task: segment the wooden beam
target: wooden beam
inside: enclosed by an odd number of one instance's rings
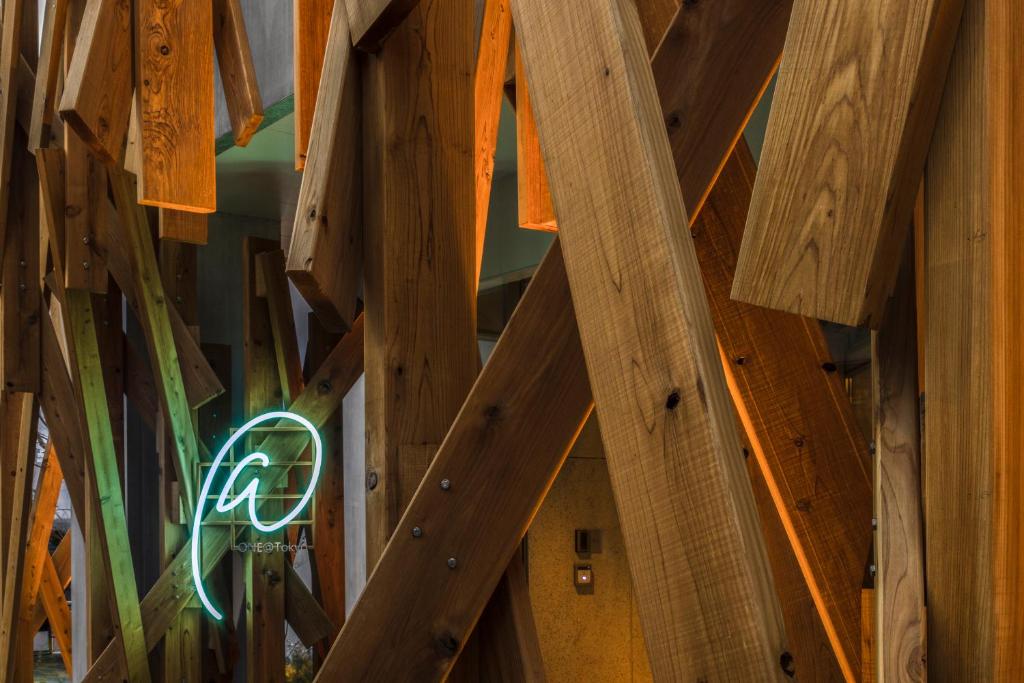
[[[559,248],[555,244],[536,274],[438,453],[320,671],[318,680],[359,680],[364,677],[442,679],[461,650],[591,410],[589,385]],[[419,580],[415,582],[397,580],[414,567]],[[513,456],[528,451],[529,459]]]
[[[869,447],[860,430],[818,321],[734,301],[729,296],[757,167],[745,142],[741,140],[722,169],[691,231],[722,356],[722,366],[753,461],[757,463],[779,519],[845,678],[852,683],[860,679],[860,595],[865,561],[871,550],[872,491]]]
[[[36,164],[25,147],[23,135],[19,132],[12,152],[15,175],[7,188],[15,200],[8,204],[6,243],[3,253],[0,293],[0,375],[3,381],[3,389],[8,392],[38,392],[40,388],[40,319],[41,315],[39,225],[39,188]]]
[[[665,31],[678,11],[682,0],[635,0],[642,27],[646,46],[649,54],[653,54],[665,35]]]
[[[70,677],[72,673],[72,644],[70,611],[64,591],[65,587],[62,583],[53,562],[49,560],[44,563],[39,593],[42,608],[45,619],[49,621],[51,633],[58,642],[66,672]],[[34,625],[33,631],[38,631],[42,624],[42,620],[37,616]]]
[[[90,487],[89,495],[98,510],[97,521],[98,540],[108,560],[104,567],[107,574],[115,636],[114,640],[120,642],[118,655],[125,657],[129,680],[149,681],[149,671],[130,545],[128,539],[125,514],[119,474],[114,452],[114,445],[95,325],[95,318],[89,293],[67,289],[64,307],[69,325],[69,346],[71,350],[73,374],[79,401],[80,418],[86,438],[87,481]]]
[[[49,550],[49,542],[62,481],[62,475],[58,459],[52,444],[44,457],[31,512],[25,553],[21,603],[18,615],[17,646],[14,652],[16,673],[23,681],[33,676],[33,637],[38,629],[34,627],[34,616],[43,575],[47,564],[53,565]],[[35,450],[33,447],[32,460],[34,465]]]
[[[159,227],[159,237],[163,239],[199,245],[205,245],[208,240],[208,215],[166,208],[160,208],[158,217]]]
[[[355,323],[352,330],[341,340],[307,384],[307,388],[288,409],[302,415],[319,427],[338,409],[344,396],[359,378],[363,367],[363,320],[360,316]],[[174,617],[192,601],[195,595],[191,565],[191,542],[189,540],[142,600],[143,628],[147,648],[152,650],[160,640]],[[270,434],[257,448],[273,461],[287,465],[296,462],[308,446],[308,438],[291,433]],[[121,639],[118,635],[82,680],[91,683],[123,679],[126,674],[122,660]],[[231,545],[230,534],[226,528],[211,526],[204,531],[201,559],[204,573],[209,572],[228,551]],[[287,468],[273,468],[261,478],[265,486],[272,488],[281,482],[287,474]],[[238,478],[238,485],[243,487],[249,482],[244,474]],[[207,520],[216,521],[217,515],[208,512]]]
[[[1024,329],[1024,280],[1019,275],[1024,262],[1024,241],[1019,226],[1024,224],[1024,136],[1017,112],[1024,111],[1024,92],[1018,86],[1024,76],[1024,6],[991,0],[967,1],[925,172],[926,345],[923,479],[928,623],[928,675],[933,680],[1017,680],[1024,677],[1024,661],[1017,655],[1024,635],[1024,562],[1024,529],[1017,521],[1024,502],[1024,469],[1018,454],[1024,446],[1019,388],[1024,380],[1024,361],[1016,350]]]
[[[475,628],[474,632],[481,641],[481,651],[494,654],[480,658],[480,675],[484,681],[526,681],[541,683],[547,679],[530,601],[529,588],[527,584],[526,565],[521,551],[516,551]]]
[[[876,603],[877,682],[884,683],[907,680],[924,680],[927,648],[925,633],[925,586],[921,488],[920,410],[918,405],[917,344],[915,301],[914,252],[907,247],[900,276],[880,328],[872,337],[872,374],[876,415],[875,507],[877,519],[874,556],[877,569],[874,595]]]
[[[177,354],[188,403],[193,408],[198,408],[224,392],[224,388],[175,306],[165,307],[170,322],[174,345]],[[110,272],[123,291],[128,305],[134,312],[138,320],[142,320],[141,298],[136,289],[127,243],[123,240],[110,240],[108,246],[108,265]],[[122,234],[123,228],[118,224],[113,224],[109,229],[112,234]],[[115,221],[117,213],[108,202],[108,210]]]
[[[351,36],[352,44],[361,49],[372,51],[377,50],[389,35],[417,5],[419,0],[341,0],[346,4],[348,18],[352,31]]]
[[[103,165],[91,154],[83,142],[71,131],[67,129],[65,139],[65,153],[64,174],[65,182],[64,233],[65,237],[64,256],[64,287],[100,293],[105,292],[108,280],[104,254],[107,232],[107,172]]]
[[[374,117],[364,133],[365,278],[364,289],[368,338],[366,361],[366,467],[378,484],[367,491],[367,567],[373,568],[474,382],[480,358],[476,340],[473,126],[473,5],[423,0],[391,36],[378,55],[368,59],[364,82],[365,115]]]
[[[335,0],[293,0],[294,97],[295,127],[295,169],[300,170],[304,169],[321,77]]]
[[[474,79],[474,100],[475,142],[474,151],[476,202],[476,272],[478,281],[481,268],[493,177],[494,160],[499,127],[503,91],[512,30],[512,19],[508,0],[485,0],[480,42],[477,57]]]
[[[963,5],[963,0],[888,0],[877,3],[853,3],[795,0],[787,39],[732,295],[742,301],[850,325],[878,325],[893,287]]]
[[[635,6],[618,0],[549,4],[536,0],[518,0],[513,12],[557,213],[565,261],[633,577],[653,673],[663,678],[781,679],[780,656],[785,648],[781,619],[715,344],[711,319],[694,250],[684,231],[687,221]],[[578,192],[579,178],[587,178],[588,192]],[[565,95],[564,83],[573,82],[571,99]],[[678,627],[684,613],[688,627]]]
[[[135,45],[135,97],[139,119],[141,169],[139,175],[138,198],[140,204],[204,213],[214,212],[216,208],[213,69],[213,25],[212,2],[163,2],[159,0],[137,0],[135,7],[136,22]]]
[[[131,104],[132,86],[132,46],[131,3],[126,0],[88,0],[77,33],[69,44],[68,56],[70,60],[59,107],[61,117],[98,158],[109,164],[117,164],[121,158]]]
[[[344,0],[334,2],[330,33],[323,62],[323,87],[318,92],[293,229],[288,252],[288,275],[324,324],[332,331],[345,331],[355,316],[356,300],[362,272],[361,152],[360,148],[359,73],[353,62]]]
[[[3,3],[0,33],[0,262],[3,262],[3,253],[7,240],[9,206],[12,193],[11,183],[13,159],[15,152],[15,124],[17,112],[17,97],[16,78],[21,49],[21,29],[24,0],[12,0]]]
[[[183,381],[166,297],[155,252],[144,209],[135,202],[136,193],[132,176],[123,171],[111,171],[110,179],[120,218],[120,230],[114,238],[118,241],[123,241],[128,253],[139,310],[139,320],[145,334],[149,357],[152,361],[164,418],[173,441],[176,455],[174,463],[186,519],[190,521],[195,502],[193,466],[199,461],[197,438]]]
[[[518,201],[518,221],[520,227],[534,230],[553,231],[557,229],[557,224],[538,138],[536,125],[528,90],[519,48],[517,43],[515,48],[516,92],[516,122]]]
[[[57,84],[62,64],[61,56],[64,48],[64,38],[70,0],[47,0],[46,4],[40,49],[39,65],[36,74],[30,126],[28,138],[28,146],[31,151],[43,147],[49,147],[54,136],[52,130]]]
[[[284,567],[284,592],[285,618],[303,644],[310,648],[323,639],[333,637],[337,632],[337,628],[325,611],[312,595],[290,563],[285,562]]]
[[[23,588],[25,569],[26,550],[29,540],[33,477],[36,447],[38,411],[34,395],[30,393],[8,393],[6,410],[15,412],[16,419],[5,421],[6,426],[17,426],[17,431],[4,441],[3,466],[9,475],[5,483],[13,484],[8,494],[5,485],[4,496],[9,499],[9,530],[4,549],[3,597],[2,616],[0,623],[0,660],[3,664],[0,677],[4,681],[15,681],[16,649],[21,605],[25,598]]]
[[[252,137],[258,129],[264,118],[263,106],[240,0],[213,0],[213,17],[214,41],[227,108],[232,127],[235,144],[241,147],[247,146]]]

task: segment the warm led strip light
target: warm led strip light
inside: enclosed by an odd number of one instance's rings
[[[258,476],[246,485],[245,489],[231,501],[226,500],[238,477],[247,466],[255,464],[267,469],[270,465],[270,458],[260,451],[251,453],[234,465],[217,499],[215,508],[218,512],[226,513],[248,501],[249,520],[255,529],[267,533],[281,529],[297,517],[312,497],[320,472],[322,461],[322,442],[316,427],[307,419],[295,413],[284,411],[272,411],[254,418],[245,424],[228,439],[217,454],[204,481],[198,500],[193,522],[191,554],[193,577],[198,596],[210,615],[220,621],[224,616],[211,603],[202,585],[202,569],[200,561],[200,535],[205,503],[210,493],[216,471],[234,444],[251,429],[260,424],[273,420],[290,420],[298,423],[310,433],[313,444],[313,467],[309,483],[298,504],[285,516],[273,523],[265,524],[258,518],[256,496],[260,481]]]

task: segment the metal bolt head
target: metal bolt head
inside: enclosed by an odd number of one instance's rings
[[[24,291],[28,288],[27,287],[25,283],[19,283],[19,287],[18,285],[20,291]]]
[[[447,561],[447,566],[451,569],[455,569],[457,565],[457,561],[455,557],[450,557]]]
[[[90,242],[90,237],[87,235],[82,237],[82,243],[87,246]]]
[[[82,266],[84,270],[89,270],[90,268],[90,262],[88,261],[82,261]]]
[[[412,535],[415,538],[421,538],[423,533],[421,527],[418,526],[414,526],[411,531]]]
[[[877,530],[877,522],[878,522],[877,518],[873,517],[871,522],[873,530]]]
[[[876,565],[872,564],[869,567],[869,572],[871,577],[875,577],[877,574],[877,569]]]
[[[27,264],[26,260],[22,259],[20,260],[19,261],[19,266],[23,268],[27,266]]]
[[[326,380],[322,380],[318,385],[318,389],[319,393],[324,394],[330,393],[332,389],[332,385],[330,381]]]
[[[374,471],[370,471],[367,476],[367,486],[368,490],[373,490],[377,487],[378,483],[378,474]]]
[[[441,480],[440,484],[440,488],[445,491],[449,491],[451,487],[451,483],[449,479],[446,478]]]

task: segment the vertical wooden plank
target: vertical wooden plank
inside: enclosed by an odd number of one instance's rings
[[[162,239],[200,245],[205,245],[208,240],[208,215],[165,208],[159,208],[159,237]]]
[[[324,445],[324,462],[317,494],[317,503],[314,510],[313,535],[316,583],[315,594],[332,622],[340,629],[346,619],[345,592],[345,525],[342,417],[340,411],[332,415],[320,430]],[[311,376],[322,363],[339,339],[338,335],[328,332],[312,312],[308,319],[308,341],[305,357],[307,377]],[[336,629],[331,638],[332,643],[337,634]]]
[[[38,392],[41,386],[40,325],[41,312],[39,246],[39,189],[36,165],[25,147],[25,139],[20,133],[15,139],[16,147],[12,151],[15,176],[8,187],[14,199],[8,206],[6,242],[3,254],[0,294],[0,367],[4,390],[10,392]]]
[[[5,681],[15,681],[16,653],[20,610],[25,597],[23,587],[25,572],[26,549],[30,539],[29,535],[33,476],[36,448],[38,411],[34,395],[29,393],[7,393],[7,410],[14,413],[18,419],[6,421],[7,426],[17,425],[17,431],[4,441],[3,466],[10,474],[4,481],[5,504],[9,501],[9,531],[4,546],[3,598],[2,615],[0,622],[0,661],[3,667],[0,671],[0,678]]]
[[[872,504],[869,445],[860,432],[818,321],[733,301],[729,295],[757,166],[742,139],[731,153],[691,230],[721,353],[724,373],[749,449],[750,460],[757,464],[781,526],[807,584],[806,592],[814,604],[846,678],[854,682],[860,678],[860,596],[864,562],[871,549]]]
[[[516,129],[517,151],[518,205],[520,227],[537,230],[554,231],[557,226],[546,173],[537,134],[536,124],[528,91],[518,44],[515,49],[516,89]]]
[[[915,302],[914,250],[908,245],[899,278],[879,330],[872,335],[872,368],[876,416],[875,457],[875,507],[877,522],[874,557],[877,570],[875,579],[877,671],[876,681],[926,681],[925,586],[921,488],[920,412],[918,403],[917,342]]]
[[[107,559],[103,566],[109,586],[115,639],[120,641],[130,680],[149,681],[150,677],[130,545],[128,539],[125,515],[103,375],[103,371],[95,324],[96,319],[88,293],[76,290],[66,290],[65,314],[69,323],[69,346],[73,360],[72,365],[82,424],[87,438],[87,479],[90,490],[89,495],[97,510],[97,537],[93,537],[100,545]]]
[[[362,190],[359,171],[362,157],[360,146],[359,74],[353,62],[344,0],[335,2],[323,66],[323,87],[318,92],[293,229],[288,251],[287,273],[324,324],[334,332],[348,330],[355,315],[356,301],[362,271]]]
[[[967,0],[925,172],[926,341],[923,481],[927,586],[928,675],[931,681],[1014,680],[1024,678],[1024,663],[1018,655],[1024,632],[1024,561],[1024,539],[1019,519],[1024,489],[1024,473],[1019,456],[1024,443],[1019,390],[1024,378],[1024,362],[1016,351],[1024,329],[1024,280],[1019,276],[1024,260],[1024,241],[1019,227],[1024,221],[1024,201],[1019,190],[1024,180],[1024,134],[1017,123],[1024,108],[1024,92],[1018,86],[1024,76],[1024,7],[992,0]]]
[[[21,45],[21,30],[24,0],[12,0],[3,4],[3,20],[0,26],[0,246],[1,250],[6,246],[9,206],[12,193],[11,184],[13,157],[15,152],[15,123],[17,112],[17,96],[16,77]],[[0,250],[0,262],[4,260]]]
[[[514,555],[475,628],[474,633],[480,642],[481,656],[479,660],[481,680],[511,683],[517,681],[542,683],[546,678],[538,637],[532,611],[522,551],[518,551]]]
[[[300,171],[304,168],[317,99],[325,53],[335,0],[293,0],[294,97],[295,127],[295,168]]]
[[[376,117],[364,138],[364,153],[375,157],[365,162],[364,202],[373,204],[364,221],[367,237],[364,287],[367,327],[366,382],[366,451],[368,480],[378,482],[367,491],[367,563],[373,567],[474,381],[478,364],[475,318],[475,249],[473,151],[473,5],[423,0],[390,37],[379,55],[369,60],[371,94],[363,93],[367,114]]]
[[[62,64],[61,57],[64,45],[64,37],[70,0],[46,0],[39,61],[36,75],[28,142],[29,149],[34,150],[41,147],[49,147],[53,138],[52,131],[57,84]]]
[[[654,674],[663,678],[781,680],[785,637],[715,343],[694,249],[684,232],[687,221],[635,6],[625,0],[577,1],[553,5],[534,0],[518,0],[513,11],[561,233],[568,276],[639,603],[639,611]],[[587,178],[588,192],[578,192],[579,178]]]
[[[107,273],[102,246],[105,242],[108,222],[107,205],[107,173],[105,168],[90,152],[72,130],[67,128],[65,140],[65,204],[64,215],[65,233],[64,260],[65,272],[64,287],[101,293],[106,291]]]
[[[121,158],[131,104],[132,86],[132,6],[130,0],[88,0],[79,4],[78,11],[84,10],[80,18],[80,28],[74,25],[71,32],[76,34],[69,43],[66,58],[70,59],[59,107],[61,117],[98,158],[109,164],[118,163]]]
[[[795,0],[740,258],[732,295],[742,301],[850,325],[878,325],[898,272],[901,253],[960,18],[964,0],[889,0],[872,4]]]
[[[494,160],[498,134],[505,76],[512,30],[512,19],[508,0],[486,0],[474,78],[475,164],[476,211],[476,272],[479,279],[493,178]]]
[[[228,111],[236,146],[247,146],[265,116],[240,0],[213,0],[213,13],[214,42]]]
[[[249,681],[269,683],[284,680],[285,622],[285,552],[249,552],[245,554],[246,645],[247,669]],[[243,289],[244,397],[245,417],[249,419],[269,410],[282,408],[282,390],[276,364],[272,326],[267,303],[256,295],[258,254],[278,249],[275,242],[248,237],[243,240]],[[250,531],[250,542],[284,542],[284,531],[257,534],[254,529]],[[263,510],[280,511],[280,500],[263,502]]]
[[[135,99],[140,122],[141,162],[138,189],[139,203],[203,213],[213,212],[216,208],[215,152],[214,148],[213,39],[212,3],[180,0],[140,0],[136,3],[135,64]]]
[[[864,588],[861,593],[862,611],[862,659],[864,663],[864,674],[861,680],[865,683],[874,683],[878,680],[877,673],[877,652],[879,644],[877,640],[876,625],[876,602],[875,589],[869,588]]]

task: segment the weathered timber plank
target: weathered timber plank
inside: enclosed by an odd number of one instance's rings
[[[175,306],[167,306],[166,310],[169,317],[174,344],[179,360],[183,382],[189,405],[193,408],[198,408],[224,392],[224,387],[211,367]],[[107,253],[109,270],[121,288],[129,306],[140,320],[142,315],[140,296],[136,290],[130,257],[127,244],[124,240],[110,240]],[[111,234],[121,234],[123,229],[118,222],[109,226]],[[108,202],[108,212],[115,220],[117,213]]]
[[[1018,522],[1023,503],[1024,471],[1019,455],[1024,444],[1019,388],[1024,380],[1024,363],[1015,350],[1024,330],[1024,278],[1019,277],[1024,261],[1024,198],[1019,189],[1024,181],[1024,133],[1017,123],[1024,108],[1024,91],[1019,86],[1024,75],[1024,5],[989,0],[967,0],[925,172],[926,348],[923,476],[927,597],[928,677],[931,681],[1018,680],[1024,677],[1024,662],[1019,655],[1024,632],[1024,562],[1024,529]]]
[[[59,108],[61,117],[88,146],[98,158],[111,165],[119,162],[127,129],[132,96],[132,8],[130,0],[88,0],[81,18],[81,24],[68,49],[73,45]]]
[[[926,680],[925,589],[921,486],[920,412],[918,403],[917,344],[915,301],[914,253],[908,248],[904,255],[903,267],[879,330],[872,335],[872,375],[876,416],[875,457],[875,509],[877,520],[874,557],[877,570],[875,579],[877,666],[876,680],[880,683]]]
[[[118,655],[125,658],[129,680],[149,681],[149,670],[130,545],[128,538],[119,471],[117,465],[92,305],[88,292],[67,289],[63,308],[68,322],[68,343],[71,353],[74,384],[76,388],[86,453],[86,480],[89,488],[88,495],[97,513],[95,517],[98,541],[107,559],[103,565],[109,589],[115,639],[120,643]]]
[[[515,49],[516,91],[516,129],[517,151],[518,219],[520,227],[534,230],[553,231],[557,229],[557,225],[548,182],[537,134],[536,123],[531,104],[521,57],[518,42]]]
[[[46,0],[39,60],[35,81],[28,141],[29,150],[50,146],[53,137],[52,129],[57,83],[62,64],[61,57],[64,45],[64,37],[70,0]]]
[[[319,427],[339,408],[342,399],[359,377],[363,368],[364,337],[363,320],[361,316],[355,322],[352,329],[336,346],[308,383],[308,387],[288,409],[302,415]],[[147,648],[151,651],[161,639],[176,615],[191,602],[195,594],[190,562],[191,544],[189,540],[140,603]],[[308,438],[287,433],[270,434],[259,446],[259,450],[267,455],[272,461],[287,464],[296,462],[308,446]],[[122,646],[118,635],[82,680],[88,683],[121,681],[126,674],[120,650]],[[204,533],[201,560],[206,575],[230,549],[231,541],[229,532],[222,528],[210,527]],[[285,468],[273,468],[261,478],[265,486],[272,487],[282,482],[287,473]],[[244,472],[238,479],[239,486],[244,487],[250,480]],[[207,519],[214,520],[213,513],[208,513]]]
[[[49,621],[51,633],[57,641],[67,674],[72,676],[72,649],[70,609],[64,592],[65,588],[52,561],[48,558],[43,568],[39,594],[42,612],[41,616],[37,613],[33,627],[33,632],[38,631],[45,619]],[[70,540],[70,534],[65,536]]]
[[[682,0],[636,0],[637,10],[640,18],[648,53],[652,55],[665,35],[665,31],[678,11]]]
[[[719,359],[695,253],[685,233],[686,216],[635,7],[623,0],[577,1],[553,5],[534,0],[518,0],[513,13],[560,226],[565,261],[628,554],[652,670],[659,677],[781,680],[785,675],[779,665],[786,641]],[[577,190],[580,178],[587,178],[587,192]]]
[[[135,98],[139,118],[140,154],[141,165],[138,186],[138,199],[141,204],[205,213],[216,210],[213,68],[213,25],[212,2],[137,0],[135,7],[136,32],[135,37]]]
[[[72,130],[66,128],[64,174],[65,182],[64,233],[65,237],[64,254],[64,286],[71,289],[77,289],[100,293],[105,292],[108,280],[105,262],[105,249],[108,218],[107,213],[107,171]]]
[[[351,40],[353,45],[361,49],[375,51],[391,33],[417,5],[419,0],[342,0],[346,6],[349,23],[352,28]]]
[[[29,540],[33,475],[37,434],[38,412],[35,396],[30,393],[7,393],[7,410],[16,412],[16,420],[5,421],[5,427],[17,426],[17,432],[6,437],[4,441],[3,465],[6,471],[4,498],[9,524],[4,550],[3,594],[2,617],[0,621],[0,678],[5,681],[15,681],[16,649],[21,605],[25,598],[23,587],[25,568],[26,550]],[[12,484],[10,490],[5,489],[8,483]]]
[[[309,591],[291,564],[286,562],[284,566],[284,585],[285,617],[290,625],[304,645],[311,647],[323,639],[331,637],[337,632],[337,628],[324,610]]]
[[[195,505],[193,466],[199,461],[198,444],[187,395],[185,389],[169,311],[171,307],[166,297],[145,211],[135,200],[136,194],[132,176],[125,171],[111,171],[110,179],[120,218],[119,230],[111,241],[123,241],[128,254],[139,311],[139,320],[144,332],[165,419],[173,442],[176,455],[174,463],[183,506],[188,520]]]
[[[38,392],[40,388],[40,320],[41,314],[39,224],[39,185],[36,165],[25,145],[25,137],[19,132],[14,141],[15,149],[11,150],[14,176],[7,188],[13,199],[8,205],[6,244],[3,250],[0,295],[0,374],[5,392]]]
[[[476,341],[473,122],[473,5],[423,0],[394,32],[378,54],[367,59],[371,91],[364,87],[364,110],[375,119],[365,134],[364,182],[365,231],[364,290],[368,337],[366,363],[366,469],[376,474],[378,485],[367,492],[367,564],[373,567],[476,378],[479,354]]]
[[[860,595],[865,561],[871,549],[872,492],[869,447],[859,428],[818,321],[734,301],[729,296],[757,167],[745,143],[741,139],[721,171],[691,231],[723,360],[723,370],[754,460],[760,469],[805,580],[844,675],[852,683],[860,678]]]
[[[964,0],[887,0],[867,3],[808,0],[795,1],[733,290],[735,299],[850,325],[878,325],[896,278],[918,184],[925,160]]]
[[[305,165],[324,62],[335,0],[293,0],[294,96],[295,128],[295,170],[302,170]],[[347,37],[345,43],[351,43]]]
[[[159,237],[163,239],[199,245],[205,245],[208,240],[208,216],[204,214],[160,207],[158,216],[159,226]]]
[[[322,667],[317,681],[348,680],[440,679],[449,670],[502,575],[591,409],[589,385],[559,248],[556,243],[540,267],[449,432],[377,567]],[[399,581],[414,567],[419,581]],[[446,477],[452,484],[447,492],[436,484]],[[423,537],[412,536],[412,527],[420,526]],[[453,556],[457,565],[453,571],[447,563]],[[529,451],[531,458],[515,457]]]
[[[236,146],[246,147],[264,118],[263,107],[240,0],[213,0],[213,18],[214,40],[223,89]]]
[[[3,3],[2,14],[3,19],[0,23],[0,263],[3,259],[2,251],[6,246],[8,226],[8,209],[13,191],[11,185],[13,160],[15,152],[15,124],[17,113],[17,92],[16,79],[21,49],[21,30],[24,0],[11,0]]]
[[[476,208],[476,271],[478,280],[481,267],[493,177],[494,162],[499,126],[502,98],[512,30],[512,22],[509,0],[486,0],[474,78],[474,112],[475,144],[474,149]]]
[[[474,633],[480,639],[482,652],[490,655],[480,657],[480,675],[483,680],[512,683],[518,681],[543,683],[546,678],[539,642],[531,606],[524,559],[521,551],[516,551],[475,628]]]
[[[287,274],[324,324],[333,331],[347,330],[355,316],[356,300],[362,273],[362,205],[359,92],[359,73],[353,61],[344,0],[336,0],[323,63],[322,87],[318,92],[290,244],[288,248]]]

